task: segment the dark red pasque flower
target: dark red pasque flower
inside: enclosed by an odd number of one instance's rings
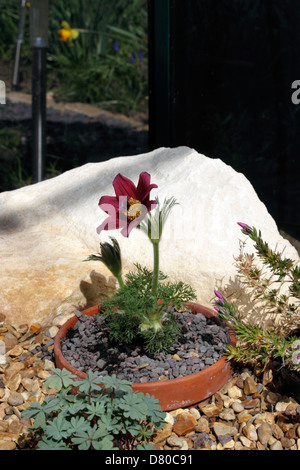
[[[120,174],[115,177],[113,184],[116,196],[102,196],[99,201],[99,207],[107,213],[109,217],[105,219],[103,223],[97,228],[97,234],[104,230],[112,230],[122,228],[121,232],[123,236],[128,237],[132,229],[138,225],[148,212],[155,208],[157,203],[149,198],[150,192],[153,188],[157,188],[157,184],[150,184],[151,175],[146,172],[142,172],[139,177],[139,181],[137,186],[129,179]]]

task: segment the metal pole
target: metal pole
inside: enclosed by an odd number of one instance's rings
[[[32,84],[32,112],[33,134],[33,169],[34,167],[33,175],[35,182],[39,182],[43,180],[45,171],[46,145],[46,48],[42,46],[35,46],[32,48],[33,52]]]
[[[19,82],[19,69],[21,50],[24,37],[25,22],[26,14],[26,0],[21,0],[20,11],[19,23],[18,30],[18,35],[16,45],[13,73],[12,80],[12,88],[13,90],[17,89]]]
[[[32,104],[32,141],[33,149],[32,153],[33,159],[33,177],[35,182],[39,182],[43,180],[45,171],[46,147],[46,51],[48,44],[48,0],[31,0],[30,5],[30,40],[32,48]]]

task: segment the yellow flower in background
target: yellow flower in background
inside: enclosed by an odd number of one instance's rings
[[[61,41],[66,42],[66,40],[69,44],[79,36],[79,31],[76,29],[72,29],[66,21],[64,21],[60,24],[62,24],[62,30],[61,28],[58,32]]]

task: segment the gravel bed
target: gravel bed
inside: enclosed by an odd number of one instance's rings
[[[234,374],[222,388],[211,397],[189,408],[179,409],[166,413],[164,428],[157,433],[151,440],[157,450],[172,452],[206,449],[215,450],[300,450],[300,402],[290,395],[291,390],[277,378],[278,370],[276,363],[257,374],[248,369],[240,368],[235,364]],[[36,441],[29,431],[33,421],[22,419],[21,412],[32,402],[42,402],[48,394],[53,395],[53,389],[47,390],[43,384],[55,365],[53,361],[53,340],[59,329],[70,317],[54,319],[52,324],[44,327],[36,323],[30,327],[28,325],[12,326],[4,317],[4,323],[0,327],[0,332],[6,347],[5,360],[0,365],[0,450],[35,450]],[[195,334],[194,324],[191,330]]]
[[[225,325],[218,325],[212,320],[206,318],[202,313],[194,314],[189,311],[180,313],[175,312],[179,323],[183,329],[183,335],[170,349],[168,353],[161,353],[151,356],[139,345],[116,345],[109,342],[103,324],[104,317],[97,315],[90,317],[77,312],[78,321],[69,333],[68,337],[61,340],[61,349],[66,360],[76,369],[84,372],[88,370],[98,372],[100,376],[116,374],[117,378],[141,383],[145,382],[179,378],[203,370],[216,362],[223,356],[230,339],[229,333]]]

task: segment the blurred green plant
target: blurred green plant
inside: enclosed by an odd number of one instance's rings
[[[94,0],[88,3],[88,9],[83,0],[71,0],[66,8],[65,2],[58,0],[51,5],[50,16],[50,28],[48,68],[56,73],[49,76],[50,80],[49,86],[53,88],[55,97],[60,100],[67,101],[77,101],[90,103],[121,112],[127,112],[132,109],[138,109],[147,93],[147,19],[146,2],[142,0],[136,0],[126,6],[122,0],[114,0],[99,2]],[[58,32],[62,27],[62,21],[67,22],[71,28],[79,31],[79,35],[71,44],[60,40]],[[133,55],[137,58],[134,62]]]
[[[7,59],[13,57],[13,50],[14,44],[16,40],[16,36],[18,27],[18,13],[17,2],[8,2],[4,0],[0,0],[0,55],[1,59]]]
[[[125,2],[121,0],[92,0],[87,3],[82,0],[70,0],[66,4],[63,0],[49,1],[49,46],[47,50],[47,88],[53,92],[55,98],[62,101],[78,101],[86,103],[98,104],[106,108],[120,112],[126,112],[139,109],[144,105],[147,92],[147,2],[143,0],[135,0],[131,2]],[[19,11],[19,2],[0,0],[0,59],[8,61],[14,58],[15,45],[18,31]],[[29,42],[29,13],[27,17],[21,62],[30,63],[31,57],[31,50]],[[75,41],[64,41],[58,32],[63,29],[65,22],[74,30],[78,30],[79,34]]]
[[[31,183],[30,171],[27,173],[25,158],[26,154],[25,147],[23,144],[23,132],[21,126],[12,128],[4,127],[0,130],[0,165],[1,169],[0,178],[0,191],[6,191],[18,188]]]
[[[10,61],[14,58],[16,41],[18,33],[19,14],[20,2],[12,0],[0,0],[0,59],[6,61]],[[22,62],[27,65],[31,59],[31,50],[29,42],[29,15],[27,11],[26,18],[24,40],[22,50]]]
[[[26,133],[26,129],[20,124],[13,127],[3,127],[0,131],[0,166],[1,170],[0,175],[0,192],[7,191],[20,188],[26,185],[30,185],[32,182],[31,169],[31,158],[28,159],[28,136]],[[50,178],[61,173],[62,163],[63,158],[56,155],[48,154],[47,157],[47,165],[45,178]]]
[[[144,105],[147,92],[147,0],[134,0],[127,4],[121,0],[92,0],[87,4],[82,0],[70,0],[67,4],[62,0],[49,1],[49,46],[47,50],[47,89],[53,93],[55,99],[62,101],[75,101],[86,103],[98,104],[103,108],[125,113],[135,110],[141,110]],[[31,183],[31,160],[27,158],[28,152],[27,146],[23,144],[26,138],[20,125],[14,128],[5,126],[0,131],[0,191],[15,189]],[[0,0],[0,61],[13,64],[18,28],[20,2],[13,0]],[[21,65],[30,66],[32,55],[29,39],[29,11],[27,11],[24,41],[22,46]],[[47,178],[61,173],[61,161],[58,156],[47,155]],[[62,41],[58,31],[63,28],[62,22],[68,23],[72,29],[78,29],[79,35],[72,42]]]

